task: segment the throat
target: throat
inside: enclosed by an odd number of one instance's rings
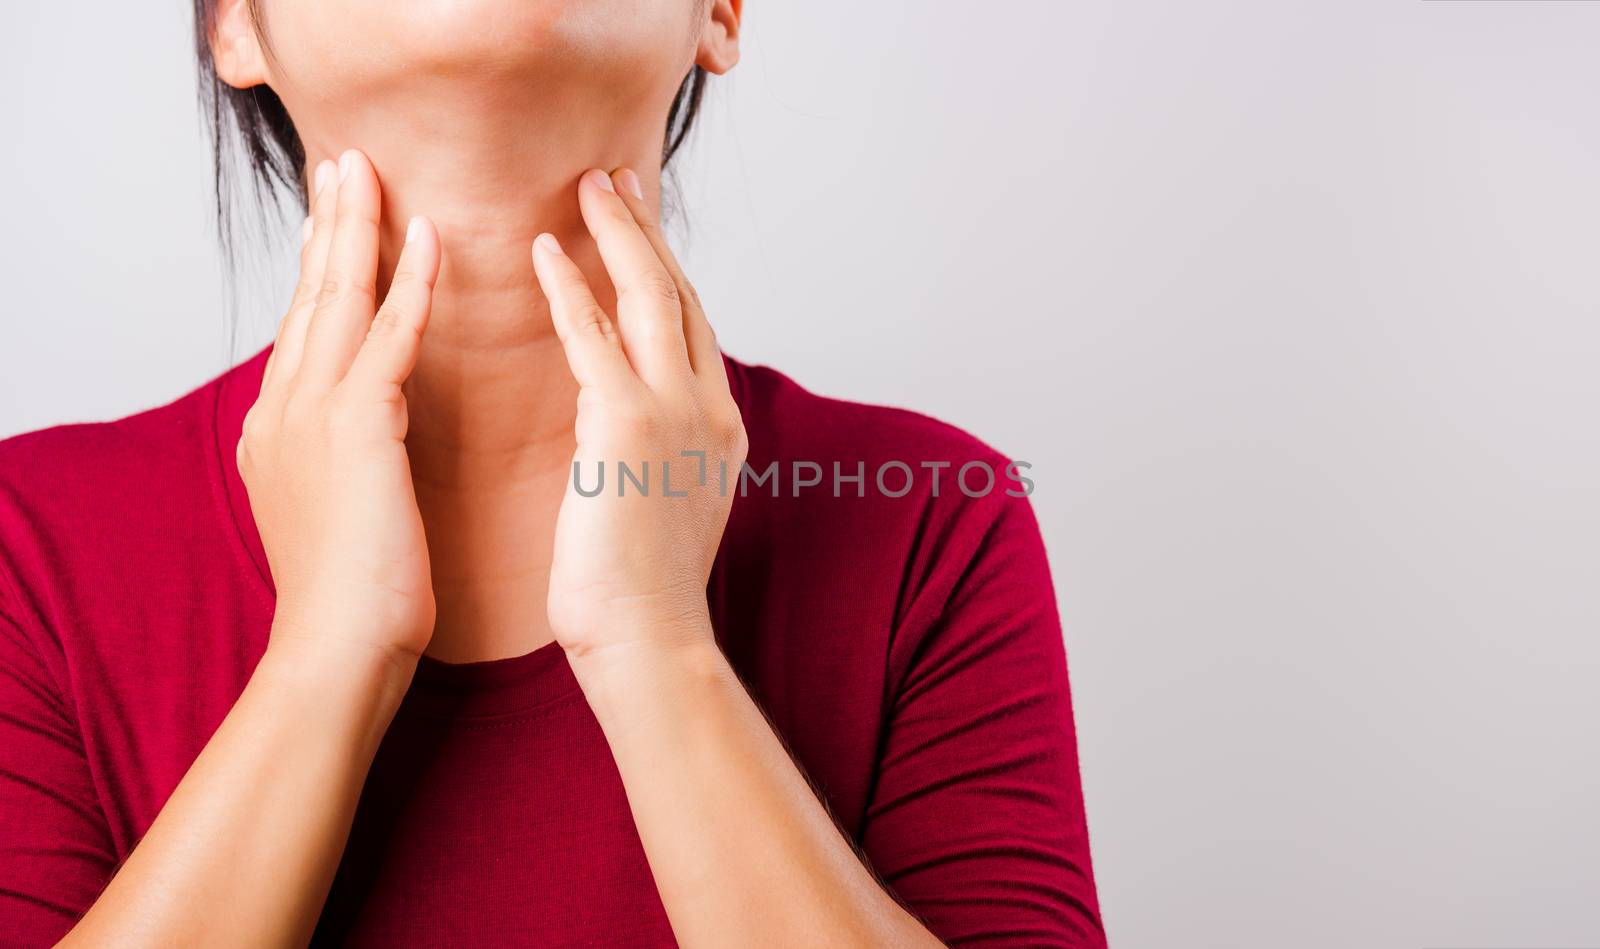
[[[570,476],[578,387],[553,336],[525,340],[521,345],[453,346],[446,337],[425,339],[422,357],[406,389],[410,425],[407,441],[417,499],[427,539],[438,617],[428,656],[456,664],[524,655],[552,641],[545,606],[556,519]]]
[[[525,654],[553,641],[545,610],[556,518],[565,491],[567,463],[564,459],[544,471],[517,482],[475,488],[469,485],[444,486],[418,481],[418,500],[427,537],[438,616],[428,655],[445,662],[462,663],[508,658]]]
[[[498,287],[496,292],[442,279],[416,367],[404,387],[408,414],[407,450],[428,545],[438,617],[427,655],[446,662],[469,662],[508,658],[530,652],[552,640],[545,611],[555,520],[570,472],[578,390],[542,300],[530,286]]]

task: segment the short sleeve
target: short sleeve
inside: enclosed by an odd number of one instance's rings
[[[920,628],[891,646],[891,694],[876,781],[863,824],[862,844],[875,869],[894,893],[946,943],[955,946],[1098,947],[1105,945],[1091,866],[1063,641],[1052,585],[1036,520],[1026,499],[1005,497],[939,542],[939,564],[907,623]]]
[[[79,732],[56,679],[19,622],[4,610],[5,600],[0,597],[0,945],[19,948],[54,945],[92,905],[116,868],[114,849],[93,786]]]

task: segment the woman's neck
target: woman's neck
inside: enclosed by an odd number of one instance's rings
[[[543,610],[554,518],[570,472],[577,390],[531,267],[531,243],[540,232],[553,232],[584,271],[601,305],[611,307],[615,294],[578,212],[577,179],[589,168],[634,167],[649,199],[657,198],[662,129],[628,115],[552,113],[550,123],[503,121],[470,108],[423,110],[429,121],[407,125],[349,118],[337,140],[307,137],[308,160],[313,163],[353,146],[365,150],[377,170],[384,196],[380,297],[394,266],[410,216],[426,215],[436,223],[443,244],[443,262],[417,367],[406,387],[410,423],[407,444],[431,555],[440,618],[429,653],[448,661],[468,661],[520,654],[549,641]]]
[[[531,242],[541,231],[553,232],[586,273],[601,305],[610,306],[614,293],[578,212],[577,181],[586,169],[628,166],[639,172],[648,198],[655,199],[663,128],[639,116],[591,111],[575,117],[547,107],[544,121],[510,117],[484,106],[443,103],[410,112],[416,120],[396,123],[393,111],[345,117],[339,140],[307,140],[308,167],[349,147],[360,147],[372,159],[383,187],[384,207],[380,293],[385,289],[411,215],[426,215],[436,223],[443,243],[443,262],[419,362],[407,388],[410,425],[408,444],[419,483],[482,487],[566,464],[570,458],[576,390],[531,267]]]

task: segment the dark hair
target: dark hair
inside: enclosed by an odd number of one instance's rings
[[[275,204],[282,194],[290,197],[304,209],[306,198],[301,177],[305,160],[303,144],[285,107],[275,92],[263,85],[239,90],[221,81],[215,71],[210,41],[215,27],[215,0],[194,0],[200,97],[213,155],[218,232],[227,251],[232,249],[232,176],[236,155],[242,156],[248,165],[254,189],[244,189],[261,211]],[[701,108],[707,75],[704,69],[695,65],[678,90],[668,113],[662,163],[667,165],[682,146]],[[252,13],[259,24],[259,0],[248,0]]]

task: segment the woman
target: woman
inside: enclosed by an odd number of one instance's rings
[[[299,286],[273,348],[173,404],[114,423],[56,428],[0,444],[0,941],[7,945],[759,945],[1101,945],[1059,629],[1040,540],[1015,468],[979,442],[923,416],[817,398],[775,372],[723,358],[696,296],[657,229],[663,141],[679,141],[705,73],[722,74],[737,61],[740,0],[535,0],[397,4],[311,0],[200,0],[202,53],[260,171],[287,171],[309,204]],[[977,469],[1001,473],[1000,490],[970,491]]]

